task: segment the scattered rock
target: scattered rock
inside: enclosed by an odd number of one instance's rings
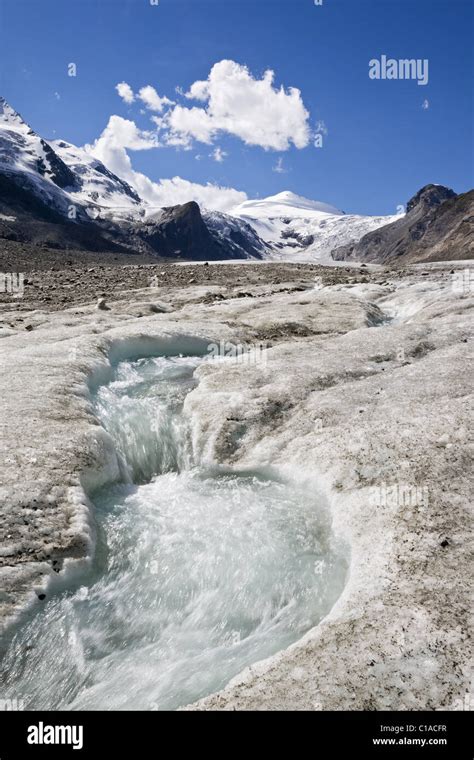
[[[107,306],[105,298],[99,298],[97,302],[96,308],[99,310],[110,310],[110,307]]]
[[[154,303],[150,303],[148,309],[153,313],[165,313],[169,310],[163,305]]]

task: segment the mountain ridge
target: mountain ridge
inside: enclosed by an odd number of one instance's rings
[[[420,189],[408,202],[406,215],[394,222],[364,236],[358,242],[339,247],[331,253],[336,262],[346,260],[379,263],[416,263],[424,261],[458,260],[474,258],[474,189],[458,196],[452,189],[439,185],[429,184]]]
[[[329,204],[309,199],[288,190],[264,198],[248,199],[226,213],[200,208],[193,200],[156,210],[151,208],[128,182],[111,171],[86,148],[80,148],[62,139],[48,141],[39,136],[7,101],[0,95],[0,238],[55,249],[71,249],[151,255],[157,258],[187,260],[265,259],[329,264],[345,260],[382,262],[391,258],[404,262],[411,254],[403,254],[404,239],[425,238],[426,245],[419,244],[418,257],[438,255],[437,239],[430,233],[430,224],[443,237],[443,225],[433,221],[439,206],[458,197],[453,191],[438,185],[425,186],[408,201],[406,216],[365,216],[348,214]],[[464,250],[463,235],[469,236],[472,225],[468,199],[466,210],[455,244]]]

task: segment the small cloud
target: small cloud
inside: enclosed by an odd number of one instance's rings
[[[154,115],[150,117],[152,122],[154,122],[158,129],[159,130],[163,129],[167,122],[166,119],[166,115],[162,116],[156,116]],[[147,114],[145,110],[141,109],[140,112],[142,115]]]
[[[202,160],[202,155],[200,154],[196,154],[195,156],[195,160],[199,161]]]
[[[287,169],[284,167],[283,162],[283,157],[280,157],[275,165],[272,169],[273,171],[280,174],[287,173]]]
[[[428,110],[430,106],[429,101],[426,99],[425,99],[422,104],[422,109],[424,110]]]
[[[174,101],[172,101],[165,96],[160,98],[155,88],[150,85],[147,85],[139,90],[137,97],[142,101],[149,110],[155,111],[161,113],[165,105],[174,105]]]
[[[115,88],[122,99],[125,103],[130,104],[134,102],[135,98],[132,88],[126,82],[122,82],[117,84]]]
[[[216,147],[213,152],[209,154],[215,161],[220,163],[224,161],[228,154],[223,150],[219,147]]]
[[[126,102],[129,106],[135,100],[135,96],[132,89],[128,83],[124,82],[119,82],[119,84],[115,85],[115,88],[122,99],[125,104]]]
[[[57,92],[54,92],[54,97],[58,100],[62,99],[61,98],[61,95]]]

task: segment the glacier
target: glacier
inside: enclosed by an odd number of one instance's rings
[[[246,293],[236,297],[223,284],[212,291],[222,297],[208,305],[191,284],[139,289],[109,300],[109,311],[99,312],[92,303],[47,313],[38,309],[28,314],[33,330],[29,332],[6,310],[11,326],[0,340],[0,384],[4,409],[0,453],[4,464],[0,504],[10,527],[2,547],[0,610],[5,624],[4,641],[9,645],[33,619],[70,599],[87,612],[87,579],[105,555],[99,515],[93,497],[99,490],[126,487],[123,446],[99,423],[93,395],[126,379],[114,376],[115,365],[172,356],[201,357],[219,341],[252,343],[269,335],[265,363],[201,362],[192,373],[197,382],[184,396],[183,411],[192,448],[202,472],[214,475],[195,482],[206,505],[214,499],[219,482],[222,488],[217,514],[229,516],[235,480],[255,495],[244,504],[253,525],[252,504],[262,504],[252,471],[272,494],[275,473],[302,494],[311,493],[315,505],[325,505],[336,545],[347,547],[349,567],[341,593],[321,620],[308,618],[292,642],[280,640],[277,652],[261,650],[241,672],[226,671],[223,679],[189,695],[189,700],[217,689],[185,709],[449,709],[470,687],[466,646],[468,569],[469,477],[467,463],[473,452],[466,411],[473,398],[469,372],[472,294],[456,294],[446,264],[395,274],[386,271],[353,284],[322,276],[318,289],[297,266],[284,284],[268,286],[245,265]],[[163,473],[157,494],[146,459],[136,479],[148,504],[164,496],[162,518],[181,473],[184,499],[193,473],[184,458],[181,472]],[[407,504],[392,499],[376,501],[376,494],[394,493],[423,493],[423,499]],[[119,494],[134,510],[140,508],[132,482]],[[81,654],[79,634],[73,662],[88,673],[87,651]],[[169,308],[159,313],[144,309],[152,294]],[[145,552],[139,571],[149,573],[147,546],[137,542]],[[57,623],[50,632],[58,641],[66,634]],[[135,624],[146,627],[146,603]],[[284,498],[297,519],[298,507],[287,494]],[[94,635],[81,629],[90,648]],[[50,669],[43,675],[56,683]],[[173,705],[184,705],[182,694]]]

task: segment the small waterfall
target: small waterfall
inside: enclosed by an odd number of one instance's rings
[[[109,384],[98,389],[95,401],[95,411],[103,425],[114,439],[116,447],[127,467],[131,481],[137,484],[147,483],[155,476],[163,473],[188,469],[192,463],[189,437],[181,412],[185,395],[196,385],[192,375],[201,360],[177,357],[161,358],[142,359],[132,363],[124,361],[117,366],[114,380]]]

